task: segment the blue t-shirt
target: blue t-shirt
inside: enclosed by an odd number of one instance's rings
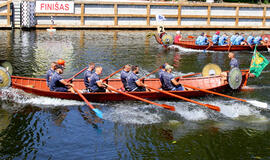
[[[50,90],[54,91],[58,88],[64,88],[62,87],[67,88],[64,84],[59,81],[63,80],[62,76],[58,73],[56,72],[52,75],[50,83]]]
[[[249,36],[247,39],[247,42],[251,45],[255,44],[254,43],[254,37],[253,36]]]
[[[262,42],[262,37],[261,36],[257,36],[254,40],[254,44],[258,44],[259,46],[260,42],[261,40]]]
[[[232,45],[236,45],[235,42],[235,41],[238,36],[237,35],[233,35],[230,40]]]
[[[50,87],[50,82],[52,75],[56,72],[54,70],[50,69],[49,69],[46,74],[46,78],[47,86]]]
[[[100,89],[101,88],[97,85],[97,81],[101,80],[100,79],[99,75],[95,73],[93,73],[90,78],[89,87],[90,90],[91,88],[91,91],[95,92],[96,91]]]
[[[242,36],[238,36],[235,40],[235,45],[241,45],[241,41],[242,42],[246,39]]]
[[[163,78],[162,77],[165,72],[164,70],[160,69],[159,73],[158,71],[160,82],[161,80],[161,84],[165,83],[163,82]]]
[[[199,38],[198,36],[195,42],[196,45],[200,45],[200,44],[202,40],[203,36],[199,36]]]
[[[138,87],[136,83],[137,79],[138,81],[138,76],[134,73],[132,72],[128,75],[127,80],[127,84],[130,91],[131,89],[131,91],[137,88]]]
[[[236,58],[232,58],[230,62],[230,65],[231,69],[237,67],[238,68],[239,67],[238,60]]]
[[[229,38],[226,36],[221,36],[219,39],[219,44],[220,46],[225,45],[227,44],[226,40]]]
[[[120,74],[120,77],[125,89],[127,88],[127,78],[130,72],[128,72],[124,70],[122,70]]]
[[[163,80],[162,89],[167,90],[171,90],[175,87],[172,82],[171,80],[174,79],[173,75],[171,73],[165,72],[164,73],[162,77]]]
[[[196,40],[195,44],[196,43],[198,45],[208,45],[207,39],[208,41],[207,37],[201,36],[199,36]]]
[[[218,45],[220,36],[216,34],[212,37],[212,41],[214,45]]]
[[[91,70],[86,70],[86,72],[84,74],[84,83],[86,88],[89,88],[89,84],[91,75],[94,73],[94,70],[90,71]]]

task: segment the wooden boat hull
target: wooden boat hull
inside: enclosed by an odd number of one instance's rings
[[[36,95],[57,98],[75,100],[81,101],[79,95],[67,92],[54,92],[50,91],[46,85],[46,80],[44,79],[12,76],[12,87],[15,88],[20,89],[28,93],[31,93]],[[217,92],[225,92],[232,91],[228,84],[220,85],[220,76],[216,76],[214,77],[204,77],[184,78],[180,79],[183,84],[187,84],[195,86],[200,88],[207,89]],[[117,93],[82,93],[89,101],[94,102],[119,101],[130,100],[134,100],[133,98]],[[154,100],[161,100],[176,99],[169,96],[158,92],[128,92],[131,94],[143,98]],[[193,97],[202,97],[210,94],[205,92],[194,90],[191,91],[172,91],[170,92],[184,97],[190,98]],[[145,79],[145,84],[151,86],[155,88],[160,88],[160,83],[159,79]],[[118,79],[109,79],[108,84],[118,89],[122,87],[121,81]],[[77,89],[84,89],[83,79],[73,81],[73,83]],[[243,82],[244,82],[246,78],[245,74],[248,72],[243,72]],[[242,84],[239,89],[242,87],[243,83]]]

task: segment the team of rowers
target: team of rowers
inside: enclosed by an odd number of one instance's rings
[[[51,64],[51,68],[47,72],[46,77],[47,85],[51,91],[60,92],[70,92],[75,93],[73,84],[64,80],[61,75],[63,73],[65,65],[65,61],[61,59]],[[121,81],[123,84],[123,90],[128,92],[132,92],[137,91],[137,92],[144,91],[150,91],[145,88],[145,86],[143,82],[144,78],[139,78],[138,76],[139,70],[139,66],[132,66],[128,64],[124,66],[124,67],[120,74]],[[107,86],[103,84],[102,80],[99,78],[102,73],[102,66],[95,66],[95,63],[90,63],[87,69],[84,74],[85,92],[111,92],[105,88],[107,88]],[[178,78],[173,76],[172,71],[174,67],[166,63],[161,66],[161,68],[159,71],[159,77],[161,84],[161,89],[167,91],[176,91],[191,90],[182,86]],[[235,57],[233,52],[229,52],[228,57],[231,59],[230,64],[230,68],[239,67],[238,61]],[[227,76],[226,71],[220,75],[225,78],[223,78],[225,83]]]
[[[197,37],[196,42],[195,40],[196,45],[209,45],[209,44],[222,46],[227,45],[265,45],[268,43],[268,39],[267,37],[263,39],[262,40],[262,35],[258,36],[255,37],[254,33],[247,37],[246,41],[245,39],[245,35],[244,33],[238,34],[240,33],[236,33],[229,38],[227,34],[225,33],[222,34],[224,35],[220,35],[220,32],[218,31],[212,36],[212,40],[209,40],[207,35],[203,31],[199,37]]]

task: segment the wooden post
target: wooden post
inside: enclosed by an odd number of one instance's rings
[[[114,26],[118,26],[118,6],[115,2],[114,7]]]
[[[209,3],[208,7],[207,16],[207,25],[209,26],[210,25],[210,21],[211,11],[211,5]]]
[[[264,5],[263,14],[262,27],[265,27],[266,19],[266,15],[267,7],[265,6]]]
[[[147,26],[150,26],[150,5],[148,3],[147,8]]]
[[[11,1],[8,1],[7,4],[7,25],[11,25],[10,19],[11,13],[10,5]]]
[[[85,20],[84,19],[85,7],[83,2],[81,5],[81,25],[83,26],[85,23],[84,24]]]
[[[235,22],[235,26],[238,26],[239,20],[239,6],[237,6],[236,9],[236,15]]]
[[[179,3],[178,8],[178,23],[177,21],[179,27],[180,25],[181,27],[181,5]]]

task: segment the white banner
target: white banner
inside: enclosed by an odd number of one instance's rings
[[[74,13],[74,2],[72,1],[36,1],[36,7],[35,12],[38,13]]]

